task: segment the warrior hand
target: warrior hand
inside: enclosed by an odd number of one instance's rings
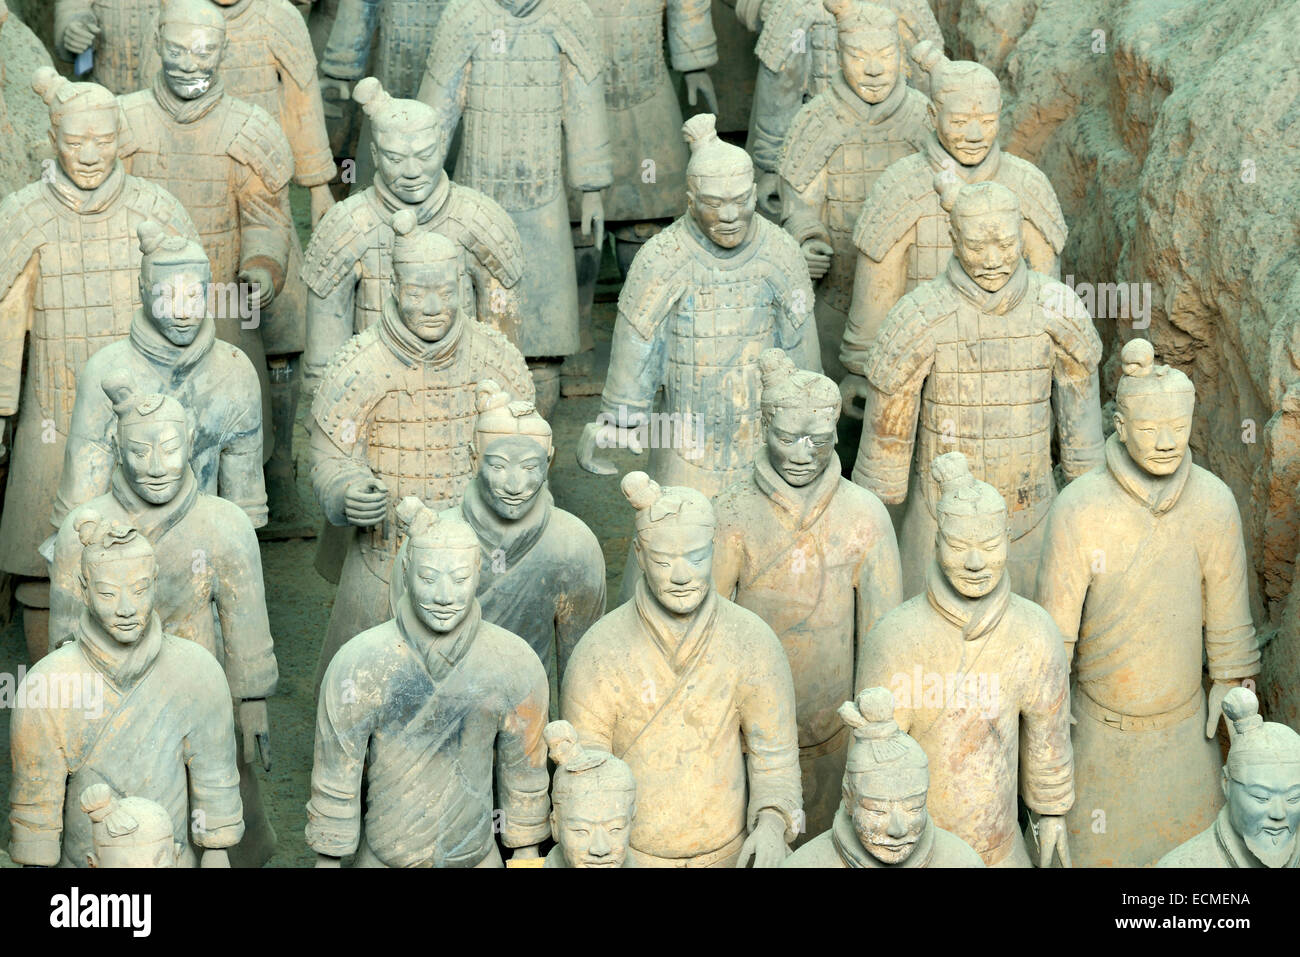
[[[801,248],[806,262],[811,279],[816,280],[821,279],[828,271],[833,253],[832,247],[826,242],[816,239],[811,239],[803,243]]]
[[[344,509],[344,516],[350,524],[360,527],[370,527],[380,524],[387,516],[389,493],[386,485],[377,479],[371,478],[357,481],[348,486],[345,494]]]
[[[274,284],[270,271],[263,267],[253,266],[239,272],[239,280],[249,286],[251,294],[249,298],[250,302],[256,303],[258,310],[264,310],[270,305],[275,296]]]
[[[583,192],[581,207],[581,225],[583,238],[594,235],[594,245],[598,250],[603,246],[605,219],[602,197],[598,190]]]
[[[842,398],[843,415],[849,419],[858,420],[863,419],[863,410],[856,404],[855,399],[867,400],[870,387],[868,381],[861,375],[848,373],[840,383],[840,390]]]
[[[645,413],[632,413],[628,418],[626,428],[612,423],[590,423],[585,426],[579,441],[577,457],[581,467],[594,474],[608,475],[617,474],[617,467],[606,458],[597,457],[596,448],[626,447],[635,454],[641,454],[644,450],[639,429],[647,420]]]
[[[754,868],[778,868],[789,853],[789,849],[785,841],[785,821],[780,815],[770,811],[761,811],[759,815],[757,825],[745,841],[736,864],[737,868],[745,868],[752,856]]]
[[[322,218],[336,202],[328,184],[321,184],[310,188],[310,212],[312,229],[316,228]]]
[[[702,69],[683,73],[689,106],[696,106],[701,93],[711,112],[716,116],[719,111],[715,89],[707,70]]]
[[[201,868],[220,868],[229,869],[230,865],[228,855],[226,849],[205,849],[202,854],[200,865]]]
[[[1066,823],[1064,816],[1054,815],[1044,815],[1039,818],[1037,830],[1040,853],[1039,867],[1050,867],[1054,850],[1058,854],[1063,867],[1070,868],[1072,864],[1068,847]]]
[[[1212,738],[1216,736],[1218,726],[1222,713],[1222,705],[1227,694],[1231,689],[1240,685],[1241,680],[1213,680],[1208,696],[1208,711],[1206,729],[1206,738]],[[1228,722],[1230,737],[1234,730],[1232,724]]]
[[[95,18],[91,16],[78,19],[68,26],[64,33],[63,45],[66,50],[73,54],[80,54],[92,45],[96,37],[103,31]]]
[[[243,762],[251,766],[260,755],[260,761],[265,771],[271,772],[271,760],[269,740],[269,726],[266,699],[245,699],[239,703],[239,725],[241,729],[243,741]]]
[[[322,99],[325,103],[338,102],[348,102],[351,94],[349,81],[331,77],[322,74],[319,78],[319,86]]]
[[[318,853],[316,857],[315,868],[341,868],[341,860],[340,858]]]
[[[780,178],[778,173],[763,171],[758,173],[756,180],[758,207],[763,214],[770,218],[779,220],[781,209],[781,202],[779,188]]]

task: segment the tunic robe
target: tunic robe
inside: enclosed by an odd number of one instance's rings
[[[1209,828],[1165,854],[1155,865],[1160,868],[1260,868],[1265,866],[1249,849],[1229,821],[1227,808],[1223,807]],[[1298,841],[1290,858],[1284,866],[1288,868],[1300,867],[1300,841]]]
[[[1190,450],[1174,475],[1158,480],[1135,465],[1116,434],[1106,444],[1105,463],[1064,490],[1048,517],[1036,598],[1055,619],[1066,642],[1067,657],[1077,657],[1074,742],[1078,771],[1078,809],[1069,817],[1071,853],[1077,866],[1147,866],[1210,825],[1223,800],[1220,784],[1221,758],[1217,741],[1205,737],[1207,705],[1202,683],[1203,659],[1213,680],[1239,679],[1259,673],[1260,657],[1250,612],[1247,584],[1249,573],[1236,501],[1223,481],[1192,463]],[[1105,830],[1094,829],[1094,808],[1105,811]]]
[[[841,806],[835,813],[832,826],[787,857],[781,867],[797,868],[981,868],[986,865],[970,846],[959,837],[938,827],[929,819],[912,853],[903,861],[895,865],[887,864],[872,856],[862,844],[854,828],[850,815]]]

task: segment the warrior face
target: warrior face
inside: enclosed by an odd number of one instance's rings
[[[410,131],[375,126],[371,148],[372,156],[379,176],[398,198],[411,205],[417,205],[425,201],[433,192],[441,178],[447,145],[439,130],[433,127]]]
[[[740,245],[748,234],[755,211],[757,196],[752,172],[720,176],[688,177],[687,208],[699,228],[717,245],[725,249],[731,249]]]
[[[552,830],[570,866],[577,868],[621,868],[627,856],[635,807],[635,794],[626,790],[595,788],[591,789],[574,789],[552,813]]]
[[[1001,100],[1000,90],[986,88],[959,89],[944,91],[938,101],[929,107],[939,141],[951,156],[964,166],[973,166],[984,160],[998,137]]]
[[[1146,472],[1156,476],[1166,476],[1175,472],[1181,463],[1189,445],[1195,397],[1192,392],[1163,392],[1130,396],[1118,403],[1114,418],[1117,433],[1133,462]]]
[[[506,521],[517,521],[528,512],[547,478],[550,450],[531,437],[520,435],[499,438],[490,443],[483,455],[479,468],[479,483],[491,508]]]
[[[184,426],[180,423],[155,416],[149,416],[119,427],[119,459],[124,475],[131,486],[141,498],[153,505],[163,505],[173,500],[181,488],[189,455],[188,440]]]
[[[1023,253],[1022,216],[1016,209],[977,213],[953,214],[950,220],[950,232],[954,251],[966,273],[983,289],[989,292],[997,292],[1005,285],[1020,263]]]
[[[189,264],[173,269],[151,269],[147,276],[149,288],[141,290],[157,329],[174,345],[184,347],[193,343],[207,314],[207,299],[211,269],[201,264]]]
[[[190,100],[200,97],[212,86],[220,66],[226,45],[226,37],[223,31],[209,26],[173,22],[161,24],[158,33],[158,47],[165,82],[173,94],[181,99]]]
[[[1009,542],[1005,512],[963,515],[941,513],[936,543],[936,557],[945,576],[959,593],[968,598],[977,599],[991,592],[1003,576],[1008,554]]]
[[[713,552],[713,528],[706,526],[665,521],[661,524],[639,531],[634,541],[634,548],[648,587],[662,606],[672,614],[683,616],[693,613],[705,599],[711,586],[711,572]]]
[[[100,557],[83,570],[82,582],[91,615],[114,640],[123,645],[132,645],[144,634],[153,613],[155,583],[157,570],[156,561],[151,551],[132,549],[120,557]]]
[[[837,417],[833,409],[778,408],[773,410],[770,419],[765,425],[765,434],[769,460],[775,471],[792,487],[803,487],[813,482],[824,472],[834,455]]]
[[[1225,767],[1223,785],[1230,825],[1242,838],[1250,852],[1267,867],[1284,867],[1295,852],[1300,816],[1300,781],[1297,777],[1295,764],[1258,762],[1236,771],[1241,780],[1231,777]]]
[[[410,265],[396,268],[395,285],[398,308],[402,321],[411,332],[425,342],[438,342],[445,336],[459,316],[459,267],[457,261],[449,260],[420,266]]]
[[[839,57],[841,69],[846,83],[861,99],[870,104],[880,103],[890,94],[899,80],[901,65],[901,51],[897,33],[883,30],[864,30],[853,33],[852,46],[841,42]]]
[[[474,600],[479,581],[480,549],[440,546],[431,547],[417,546],[413,540],[408,548],[407,587],[416,614],[425,625],[436,633],[450,632],[465,619]]]
[[[172,868],[178,866],[183,853],[183,845],[173,841],[170,834],[156,840],[137,844],[123,845],[117,843],[101,847],[87,855],[87,865],[91,868]]]
[[[883,770],[847,775],[844,790],[845,805],[851,815],[855,832],[863,846],[871,855],[886,864],[898,864],[910,857],[925,830],[928,819],[926,804],[928,789],[928,772],[922,769],[908,768],[888,772]]]
[[[50,131],[50,138],[58,157],[59,165],[79,189],[93,190],[104,182],[117,160],[119,139],[119,112],[115,109],[90,109],[81,111],[73,110],[63,114]]]

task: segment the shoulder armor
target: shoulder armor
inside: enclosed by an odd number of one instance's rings
[[[858,249],[873,260],[879,262],[918,219],[923,208],[923,203],[934,192],[933,177],[928,160],[922,151],[894,162],[878,178],[864,203],[853,233],[853,240]]]
[[[843,142],[843,130],[831,98],[834,94],[825,90],[803,106],[793,120],[783,146],[779,169],[780,176],[797,189],[804,190],[825,166],[834,152]]]
[[[342,445],[351,445],[355,438],[345,443],[339,436],[343,422],[350,419],[359,427],[361,403],[369,396],[358,395],[358,386],[365,384],[366,362],[363,352],[370,348],[385,348],[378,338],[377,324],[354,336],[337,351],[325,368],[311,407],[312,415],[323,431]]]
[[[446,86],[473,54],[480,40],[487,36],[488,29],[483,20],[484,7],[481,0],[451,0],[439,20],[434,33],[433,43],[426,62],[426,74],[440,86]]]
[[[225,148],[229,156],[252,169],[272,191],[279,191],[288,185],[294,170],[291,149],[282,130],[266,111],[252,103],[229,97],[229,112],[224,127],[232,133]]]
[[[791,234],[768,219],[756,216],[758,224],[758,239],[764,242],[765,248],[759,253],[772,268],[771,280],[778,285],[777,293],[780,300],[796,318],[792,324],[798,328],[814,312],[814,294],[810,276],[798,242]],[[801,297],[804,304],[798,305]]]
[[[1015,188],[1020,198],[1023,216],[1043,234],[1058,255],[1063,251],[1068,229],[1055,192],[1048,178],[1036,166],[1021,158],[1010,154],[1004,154],[1002,161],[1010,166],[1015,179]]]
[[[1031,272],[1029,276],[1030,288],[1027,294],[1033,294],[1047,320],[1046,327],[1049,335],[1059,348],[1086,368],[1095,370],[1101,361],[1102,345],[1092,319],[1080,297],[1066,285],[1041,274]]]
[[[650,238],[637,253],[630,267],[618,300],[618,313],[642,339],[648,340],[672,304],[681,293],[680,283],[675,280],[683,271],[689,253],[683,245],[680,234],[684,223],[679,219]]]
[[[312,233],[304,254],[301,272],[302,280],[312,292],[321,297],[327,296],[350,274],[356,263],[377,240],[375,234],[383,226],[374,204],[370,200],[371,188],[350,196],[333,206],[321,219]]]
[[[777,73],[786,69],[797,56],[802,56],[811,48],[810,27],[821,18],[822,6],[819,0],[767,0],[763,9],[763,25],[755,49],[755,54],[762,64]]]
[[[125,179],[123,203],[126,207],[144,218],[152,220],[170,228],[174,232],[197,241],[200,237],[189,213],[175,196],[156,183],[128,174]]]
[[[912,127],[909,141],[917,152],[924,152],[930,134],[934,128],[928,112],[929,98],[911,85],[907,85],[904,102],[899,109],[898,118]]]
[[[43,227],[50,214],[41,194],[46,187],[40,181],[26,185],[5,197],[0,204],[0,296],[7,294],[18,276],[27,265],[32,255],[44,241]]]
[[[122,158],[126,158],[147,147],[154,146],[161,131],[156,114],[158,110],[152,89],[145,89],[118,97],[120,112],[118,155]]]
[[[524,268],[524,253],[518,229],[503,208],[494,200],[477,190],[451,183],[448,218],[459,224],[464,232],[463,243],[480,263],[506,288],[513,288],[521,278]]]
[[[471,362],[475,368],[486,368],[493,377],[500,377],[501,383],[517,398],[531,401],[535,400],[535,386],[523,355],[501,332],[474,320],[468,320],[468,343],[472,349]]]
[[[926,354],[925,343],[932,329],[953,312],[955,305],[943,278],[921,285],[900,299],[890,311],[865,360],[865,376],[876,389],[892,394],[909,380]]]
[[[560,48],[572,63],[584,81],[591,83],[599,76],[605,67],[606,57],[597,20],[584,0],[556,0],[552,10],[556,20],[555,38]]]
[[[262,14],[267,43],[284,69],[299,87],[307,87],[316,82],[317,61],[303,16],[286,0],[265,0],[256,7]]]

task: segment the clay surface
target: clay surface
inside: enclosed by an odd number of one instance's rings
[[[141,868],[176,867],[183,858],[184,846],[173,840],[171,820],[165,808],[155,801],[134,796],[117,797],[109,784],[100,782],[87,787],[80,795],[81,810],[90,818],[93,849],[86,862],[90,868]]]
[[[544,866],[550,868],[619,868],[636,866],[627,852],[636,811],[636,782],[628,765],[608,753],[586,750],[579,742],[577,733],[567,721],[553,721],[543,731],[554,768],[551,796],[551,829],[556,845],[547,856]]]
[[[105,87],[115,94],[127,94],[142,88],[148,83],[147,69],[148,49],[153,40],[160,6],[159,0],[54,0],[54,49],[63,58],[72,60],[87,49],[92,50],[92,68],[87,79]]]
[[[31,87],[28,80],[40,66],[51,66],[50,54],[29,26],[0,1],[0,136],[9,147],[0,156],[0,195],[8,195],[37,178],[41,172],[41,160],[50,156],[48,107]]]

